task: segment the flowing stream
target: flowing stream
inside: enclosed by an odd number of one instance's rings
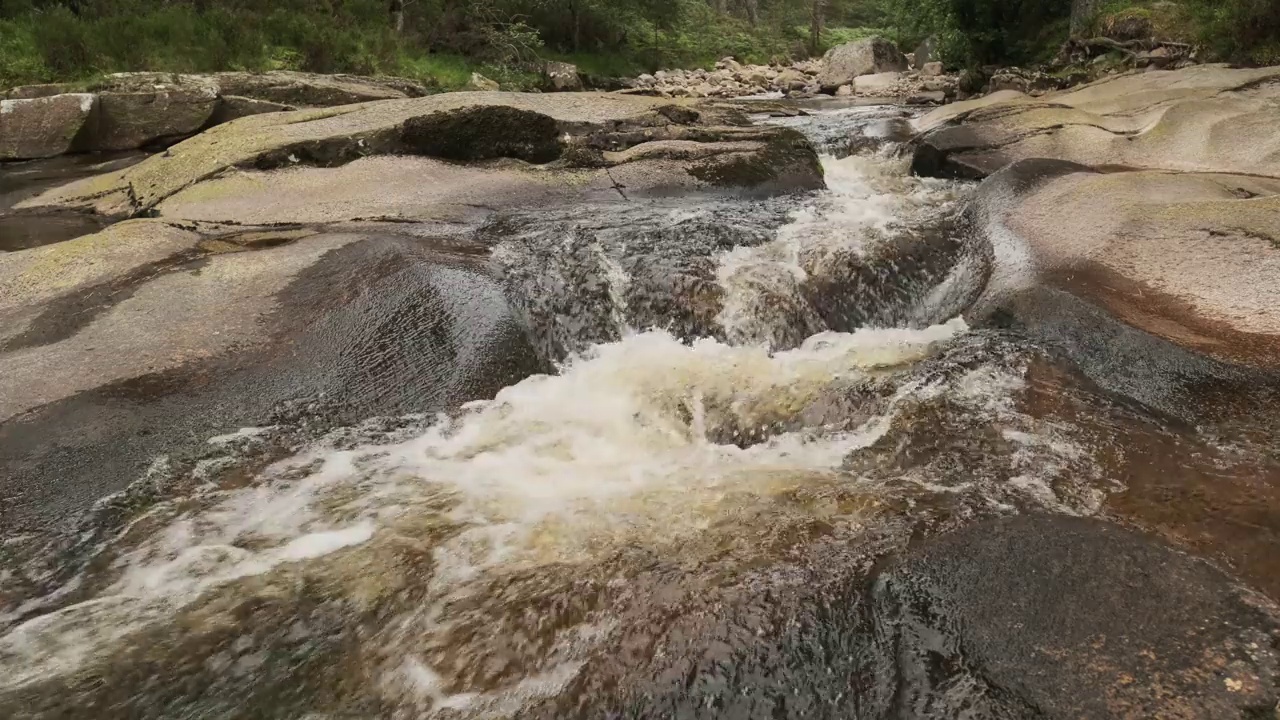
[[[249,428],[209,440],[210,456],[194,469],[174,474],[162,457],[124,498],[107,502],[78,538],[0,572],[0,715],[52,717],[492,718],[526,716],[687,716],[750,695],[759,678],[738,669],[775,658],[795,686],[838,705],[849,691],[824,690],[833,669],[862,651],[813,650],[792,633],[805,622],[843,639],[835,611],[882,551],[920,533],[983,515],[1032,511],[1090,515],[1118,490],[1116,406],[1017,336],[969,327],[958,315],[978,279],[949,231],[968,187],[912,177],[890,148],[846,156],[841,144],[853,129],[896,110],[826,110],[784,122],[808,132],[821,147],[829,190],[799,199],[636,202],[607,216],[589,208],[553,216],[509,217],[483,230],[495,238],[494,257],[556,374],[532,377],[446,417],[377,418],[302,446],[282,444],[280,427]],[[950,261],[930,269],[896,251],[908,243],[949,248]],[[681,658],[714,657],[716,671],[692,678]],[[1126,426],[1159,435],[1159,424],[1126,418]]]

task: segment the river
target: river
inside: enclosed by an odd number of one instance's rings
[[[210,456],[189,474],[168,475],[163,457],[122,496],[103,502],[76,537],[25,556],[0,573],[0,714],[6,717],[377,718],[635,717],[873,717],[897,701],[866,584],[884,557],[921,539],[993,517],[1122,515],[1218,551],[1232,543],[1199,506],[1228,504],[1225,517],[1242,518],[1249,479],[1278,476],[1266,428],[1237,432],[1175,420],[1105,390],[1043,344],[1014,329],[972,327],[960,315],[988,279],[956,222],[971,185],[912,177],[892,144],[848,154],[847,139],[857,128],[902,115],[894,108],[826,107],[804,117],[764,120],[800,128],[821,148],[828,190],[800,198],[649,201],[606,213],[590,207],[503,217],[481,229],[546,362],[557,367],[447,415],[372,419],[302,446],[281,441],[288,428],[260,426],[209,439]],[[924,685],[981,718],[992,693],[977,684]],[[1233,550],[1249,578],[1266,578],[1274,564],[1259,547]],[[1160,495],[1202,498],[1183,507],[1159,502]]]

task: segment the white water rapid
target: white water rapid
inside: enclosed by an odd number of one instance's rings
[[[664,602],[643,555],[683,569],[677,587],[709,587],[744,572],[763,573],[818,535],[856,544],[892,515],[930,504],[925,498],[971,494],[976,508],[1025,502],[1077,513],[1097,506],[1097,492],[1070,487],[1070,478],[1089,477],[1089,463],[1068,432],[1025,415],[1014,400],[1025,384],[1023,358],[982,359],[986,342],[957,317],[926,327],[868,327],[845,333],[831,331],[804,299],[803,284],[837,259],[859,258],[912,227],[954,212],[963,187],[908,177],[902,160],[884,155],[823,158],[829,189],[804,200],[770,243],[727,250],[714,259],[724,304],[717,318],[727,339],[683,342],[664,330],[638,328],[567,360],[556,375],[532,377],[448,417],[412,419],[368,442],[343,431],[228,480],[225,472],[194,483],[194,491],[158,500],[97,546],[80,574],[49,593],[0,608],[0,698],[69,685],[91,675],[122,683],[132,667],[174,671],[225,694],[287,705],[279,717],[513,717],[583,677],[595,655],[624,634],[638,604]],[[1008,451],[988,456],[953,483],[925,470],[934,455],[905,461],[902,454],[938,416]],[[274,429],[261,427],[210,441],[232,458],[263,446]],[[269,700],[272,671],[304,687],[323,687],[323,701]],[[806,318],[809,339],[785,351],[777,333],[781,316]],[[616,267],[611,287],[626,288],[627,277]]]

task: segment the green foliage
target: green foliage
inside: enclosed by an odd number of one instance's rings
[[[911,47],[929,37],[934,38],[939,55],[946,64],[959,67],[971,67],[989,64],[1024,64],[1034,62],[1053,52],[1066,38],[1071,4],[1062,0],[884,0],[883,7],[890,25],[904,46]]]
[[[532,87],[537,81],[529,71],[539,57],[573,61],[587,74],[602,76],[632,75],[665,67],[708,66],[728,54],[750,63],[808,56],[812,10],[823,9],[818,51],[874,34],[894,39],[907,52],[926,38],[934,38],[939,56],[952,67],[1032,63],[1049,58],[1066,37],[1071,1],[1059,0],[403,0],[401,22],[395,18],[396,0],[0,0],[0,85],[75,80],[114,71],[149,70],[199,72],[231,69],[402,74],[445,88],[462,87],[476,70],[513,87]],[[1280,62],[1280,0],[1103,0],[1098,21],[1148,23],[1160,37],[1198,43],[1219,59],[1256,64]]]
[[[28,27],[18,22],[0,19],[0,81],[6,80],[9,82],[0,82],[0,86],[39,82],[50,75],[44,63],[35,37]]]
[[[42,81],[67,81],[105,72],[147,70],[202,72],[232,69],[305,69],[320,72],[376,73],[395,70],[399,46],[387,21],[381,0],[340,3],[327,12],[304,12],[285,3],[273,3],[273,9],[265,12],[252,3],[207,3],[206,7],[180,2],[156,4],[133,0],[115,0],[83,4],[78,14],[64,4],[44,2],[41,7],[12,12],[13,0],[6,0],[5,11],[12,19],[0,18],[0,85]]]
[[[1093,30],[1099,34],[1112,35],[1131,26],[1146,25],[1151,35],[1161,40],[1192,43],[1202,46],[1212,59],[1254,65],[1280,64],[1280,2],[1274,0],[1111,0],[1104,4],[1094,22]]]
[[[1047,61],[1067,37],[1072,3],[1062,0],[882,0],[881,6],[893,37],[907,50],[926,38],[934,37],[940,58],[953,67],[973,67],[989,64],[1031,64]],[[1280,62],[1280,0],[1110,0],[1102,3],[1092,25],[1094,33],[1123,38],[1129,34],[1152,36],[1168,41],[1187,42],[1203,46],[1213,59],[1260,65]]]
[[[415,55],[404,52],[399,59],[396,74],[409,78],[427,80],[445,90],[455,90],[463,88],[468,82],[473,72],[484,72],[476,62],[460,55],[444,54]]]
[[[1275,0],[1189,0],[1187,8],[1195,24],[1197,38],[1219,59],[1246,64],[1259,65],[1280,64],[1280,4]]]

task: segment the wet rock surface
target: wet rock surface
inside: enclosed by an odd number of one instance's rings
[[[1101,718],[1124,717],[1265,717],[1280,701],[1280,618],[1273,603],[1236,586],[1220,571],[1141,536],[1102,522],[1068,518],[1024,517],[981,523],[930,541],[876,579],[874,614],[900,681],[893,705],[898,716],[944,718],[976,710],[986,717]]]
[[[318,407],[318,428],[348,425],[370,416],[439,411],[484,398],[565,356],[531,351],[524,318],[516,318],[487,257],[491,241],[474,233],[495,213],[594,201],[607,208],[653,193],[740,190],[763,195],[821,186],[821,167],[808,141],[792,130],[715,124],[746,121],[733,111],[684,108],[640,98],[507,96],[486,93],[396,101],[330,112],[260,115],[220,127],[150,158],[91,164],[49,160],[4,197],[11,207],[0,219],[32,231],[7,237],[11,252],[0,264],[2,338],[4,462],[12,471],[4,522],[31,529],[73,514],[135,479],[155,456],[230,429],[263,422],[282,407]],[[41,194],[42,188],[82,173],[94,175]],[[102,226],[141,211],[159,218],[133,220]],[[70,421],[75,443],[57,439]],[[403,155],[355,158],[395,150]]]
[[[1034,158],[1000,168],[981,186],[909,175],[910,110],[813,103],[803,113],[760,104],[755,126],[740,105],[591,95],[518,96],[488,92],[246,116],[145,159],[26,166],[26,179],[0,185],[7,211],[113,222],[98,232],[0,254],[0,528],[0,716],[40,718],[293,717],[1270,717],[1280,699],[1276,414],[1280,399],[1262,340],[1275,284],[1260,233],[1271,233],[1273,180],[1239,173],[1131,171]],[[1172,81],[1195,98],[1203,77]],[[1227,288],[1208,279],[1226,275],[1250,278]]]
[[[70,239],[94,232],[110,224],[111,220],[71,210],[54,209],[27,211],[15,210],[14,206],[51,188],[73,180],[119,170],[141,161],[146,156],[138,153],[69,155],[51,159],[7,164],[0,176],[0,252],[9,252],[41,246]]]
[[[199,454],[204,439],[236,428],[261,424],[289,407],[309,408],[317,429],[352,424],[371,416],[440,410],[486,396],[544,366],[531,351],[499,288],[486,275],[476,249],[444,240],[400,236],[392,230],[335,233],[270,231],[202,236],[153,221],[136,221],[75,242],[46,248],[43,257],[11,256],[26,267],[4,267],[6,334],[2,347],[5,368],[1,461],[7,469],[5,524],[15,528],[49,528],[134,481],[157,456],[183,449]],[[37,271],[80,282],[51,293],[29,284]],[[94,257],[96,247],[111,251],[112,259]],[[64,369],[51,377],[46,370],[52,361]]]
[[[1269,96],[1274,69],[1242,70],[1203,66],[1175,72],[1154,72],[1118,77],[1033,101],[1014,93],[992,95],[966,109],[964,102],[917,120],[924,133],[915,146],[912,170],[924,174],[986,178],[968,212],[968,229],[994,260],[985,296],[968,315],[1014,324],[1043,337],[1076,358],[1098,382],[1174,413],[1185,414],[1185,389],[1211,381],[1233,388],[1274,386],[1280,325],[1273,296],[1280,285],[1280,235],[1275,134],[1254,129],[1276,101]]]

